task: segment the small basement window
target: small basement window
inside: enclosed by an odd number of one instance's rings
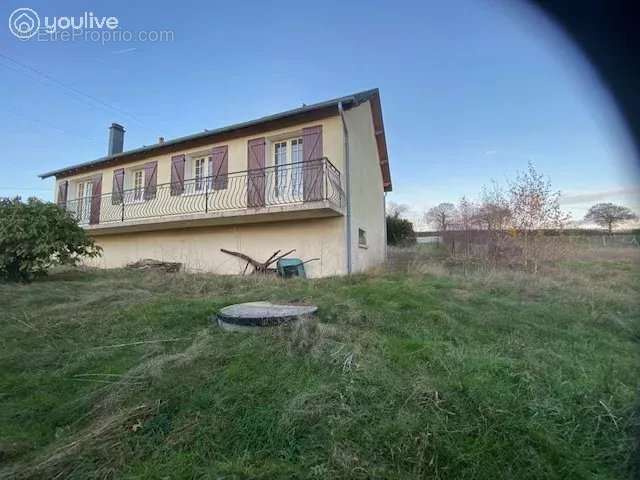
[[[367,247],[367,244],[366,231],[359,227],[358,232],[358,241],[359,247]]]

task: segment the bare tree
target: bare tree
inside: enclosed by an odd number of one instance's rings
[[[611,235],[613,228],[625,222],[638,219],[637,215],[628,208],[623,206],[617,205],[610,203],[599,203],[591,207],[585,216],[585,220],[593,222],[608,229],[608,233]]]
[[[562,228],[570,218],[560,209],[560,192],[552,190],[550,180],[543,175],[537,172],[533,164],[529,163],[527,171],[518,174],[515,181],[511,183],[509,192],[510,196],[509,204],[512,216],[512,224],[518,231],[525,232],[549,228]]]
[[[460,200],[457,207],[456,226],[455,224],[456,229],[462,231],[462,236],[464,252],[467,257],[471,256],[472,230],[479,226],[478,219],[478,205],[463,196]]]
[[[478,212],[479,208],[477,204],[470,200],[465,196],[463,196],[458,203],[456,221],[459,229],[465,230],[470,230],[479,225],[478,220]]]
[[[477,212],[477,219],[483,228],[490,232],[501,232],[507,229],[511,218],[511,211],[509,206],[509,202],[502,187],[493,181],[489,187],[483,185],[481,196],[481,203]]]
[[[543,175],[537,172],[533,164],[529,163],[527,171],[518,174],[515,181],[510,184],[509,195],[509,205],[511,213],[511,224],[521,242],[523,260],[525,268],[532,266],[535,273],[537,272],[539,261],[545,253],[544,248],[545,243],[543,239],[545,229],[562,229],[570,217],[560,209],[560,192],[552,190],[550,180]]]
[[[405,204],[402,204],[390,201],[386,207],[386,214],[391,217],[398,218],[405,214],[409,211],[409,206]]]
[[[425,223],[432,225],[439,231],[444,232],[453,223],[457,213],[456,207],[451,203],[440,203],[440,204],[430,209],[425,213],[424,218]]]

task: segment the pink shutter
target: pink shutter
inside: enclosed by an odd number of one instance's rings
[[[92,196],[90,201],[91,203],[90,219],[89,224],[99,224],[100,218],[100,211],[102,196],[101,197],[102,174],[98,174],[92,178]]]
[[[60,183],[58,187],[57,203],[60,207],[65,208],[66,208],[68,192],[68,181],[65,180]]]
[[[322,125],[303,128],[303,163],[303,197],[304,201],[316,201],[322,199],[323,179],[323,160]]]
[[[247,202],[249,208],[261,207],[265,205],[265,157],[266,153],[265,138],[252,139],[248,141],[248,165]]]
[[[222,190],[227,188],[228,178],[228,145],[213,147],[211,154],[209,168],[209,175],[213,177],[212,189],[216,190]]]
[[[123,200],[124,184],[124,177],[125,173],[124,169],[117,169],[113,171],[112,196],[111,194],[112,201],[112,205],[117,205],[121,204]]]
[[[157,185],[157,161],[153,161],[145,164],[144,169],[145,184],[144,189],[144,200],[151,200],[156,197]]]
[[[182,194],[184,190],[184,182],[185,160],[185,154],[174,156],[171,159],[171,187],[170,194],[173,196]]]

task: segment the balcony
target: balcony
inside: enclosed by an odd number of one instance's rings
[[[344,215],[345,200],[340,171],[326,158],[213,176],[194,178],[178,182],[153,185],[141,185],[135,188],[104,194],[73,199],[66,202],[66,209],[72,213],[81,225],[95,235],[114,233],[200,226],[301,219]]]

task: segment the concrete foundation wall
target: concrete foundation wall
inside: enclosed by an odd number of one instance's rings
[[[241,274],[246,263],[240,259],[221,252],[220,248],[242,252],[260,261],[266,260],[276,249],[281,249],[282,253],[295,248],[296,252],[289,257],[305,259],[321,258],[304,266],[309,277],[337,275],[346,273],[344,251],[344,217],[327,218],[241,225],[189,228],[184,229],[117,234],[96,237],[96,241],[104,250],[102,258],[87,260],[86,265],[104,268],[119,268],[143,258],[182,263],[187,272],[208,272],[220,274]]]

